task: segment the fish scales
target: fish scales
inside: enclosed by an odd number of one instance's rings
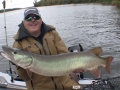
[[[10,57],[10,61],[23,68],[36,73],[41,75],[48,76],[60,76],[69,74],[78,70],[88,70],[93,71],[91,72],[97,76],[98,76],[99,71],[98,66],[103,66],[103,67],[107,66],[108,61],[111,62],[113,58],[111,56],[106,58],[103,58],[98,56],[97,57],[95,53],[88,51],[90,52],[77,52],[71,53],[73,52],[67,53],[66,53],[58,55],[40,55],[33,53],[25,51],[19,50],[14,49],[7,46],[4,46],[2,47],[8,57],[9,59]],[[108,67],[106,69],[109,73],[109,64]]]

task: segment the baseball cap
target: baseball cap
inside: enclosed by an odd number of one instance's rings
[[[26,10],[24,12],[24,19],[27,15],[31,14],[34,14],[40,17],[42,16],[40,15],[38,9],[35,7],[30,7],[26,8]]]

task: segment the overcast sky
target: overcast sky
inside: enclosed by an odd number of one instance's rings
[[[30,6],[34,6],[33,5],[34,0],[6,0],[6,8],[22,8]],[[3,4],[1,3],[5,0],[0,0],[0,9],[3,9]],[[38,1],[39,1],[40,0],[38,0]]]

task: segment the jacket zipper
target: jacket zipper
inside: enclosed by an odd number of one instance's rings
[[[46,52],[41,42],[40,43],[39,40],[35,38],[35,40],[39,42],[40,45],[41,45],[45,55],[46,55]],[[39,48],[36,43],[35,44],[39,50],[40,52],[40,54],[42,54]]]

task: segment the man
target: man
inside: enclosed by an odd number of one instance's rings
[[[67,53],[68,51],[67,47],[66,47],[61,38],[55,29],[55,28],[49,25],[47,25],[43,22],[40,14],[39,13],[37,8],[33,7],[28,7],[24,12],[24,18],[23,22],[19,25],[19,29],[17,34],[14,37],[15,41],[13,45],[14,48],[18,48],[24,50],[38,54],[48,55],[52,55],[64,53]],[[39,75],[35,73],[28,71],[30,72],[26,72],[23,68],[17,67],[18,74],[26,83],[27,89],[30,90],[61,90],[65,89],[69,90],[73,88],[72,87],[79,84],[72,79],[71,78],[69,75],[63,76],[50,77],[46,76]]]

